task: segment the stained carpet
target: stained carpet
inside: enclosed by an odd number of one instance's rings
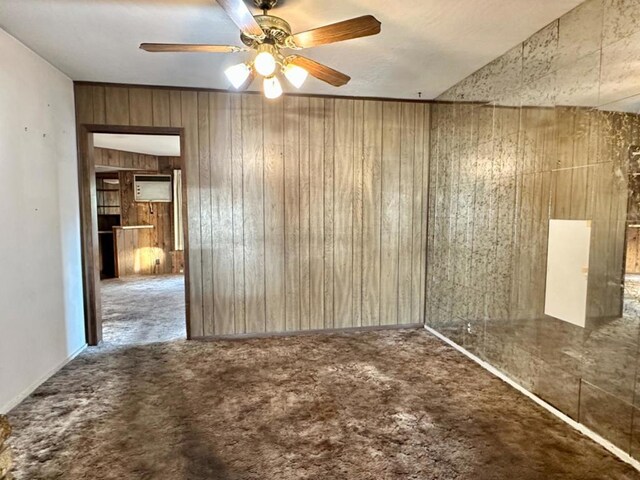
[[[88,349],[11,412],[19,479],[168,479],[174,480],[249,479],[288,480],[307,479],[476,479],[638,479],[640,474],[423,330],[388,331],[212,342],[184,341],[183,286],[179,276],[105,284],[106,341],[101,347]]]

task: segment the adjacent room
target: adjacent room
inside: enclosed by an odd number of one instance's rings
[[[181,136],[172,135],[92,133],[98,238],[98,259],[100,284],[96,294],[101,297],[103,339],[108,342],[123,343],[154,342],[186,337],[186,322],[184,306],[184,238],[182,214]]]
[[[0,0],[0,202],[2,213],[0,288],[0,480],[170,479],[175,480],[323,479],[526,480],[640,479],[640,0],[410,0],[405,2],[278,0]]]

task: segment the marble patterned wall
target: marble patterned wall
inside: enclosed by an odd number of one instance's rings
[[[427,300],[427,324],[502,371],[528,389],[640,460],[640,386],[637,382],[640,338],[640,280],[624,273],[626,230],[636,208],[628,179],[637,169],[630,153],[640,140],[640,0],[588,0],[444,93],[432,107]],[[592,232],[589,266],[586,328],[579,327],[544,314],[548,227],[550,219],[591,220]]]

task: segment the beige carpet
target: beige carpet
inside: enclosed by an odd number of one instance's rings
[[[476,479],[638,479],[639,474],[423,330],[378,332],[216,342],[188,342],[179,339],[183,334],[182,282],[177,277],[132,281],[132,289],[120,281],[107,286],[107,342],[102,347],[87,350],[11,413],[19,480],[55,479],[165,479],[170,480],[238,479],[290,480],[299,479]],[[120,294],[127,289],[130,302],[109,302],[109,294]],[[151,334],[159,334],[164,341],[153,344]]]

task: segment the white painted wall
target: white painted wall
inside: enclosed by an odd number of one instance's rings
[[[82,348],[86,342],[84,338],[78,194],[73,88],[71,80],[0,28],[0,172],[0,413],[8,411]]]

